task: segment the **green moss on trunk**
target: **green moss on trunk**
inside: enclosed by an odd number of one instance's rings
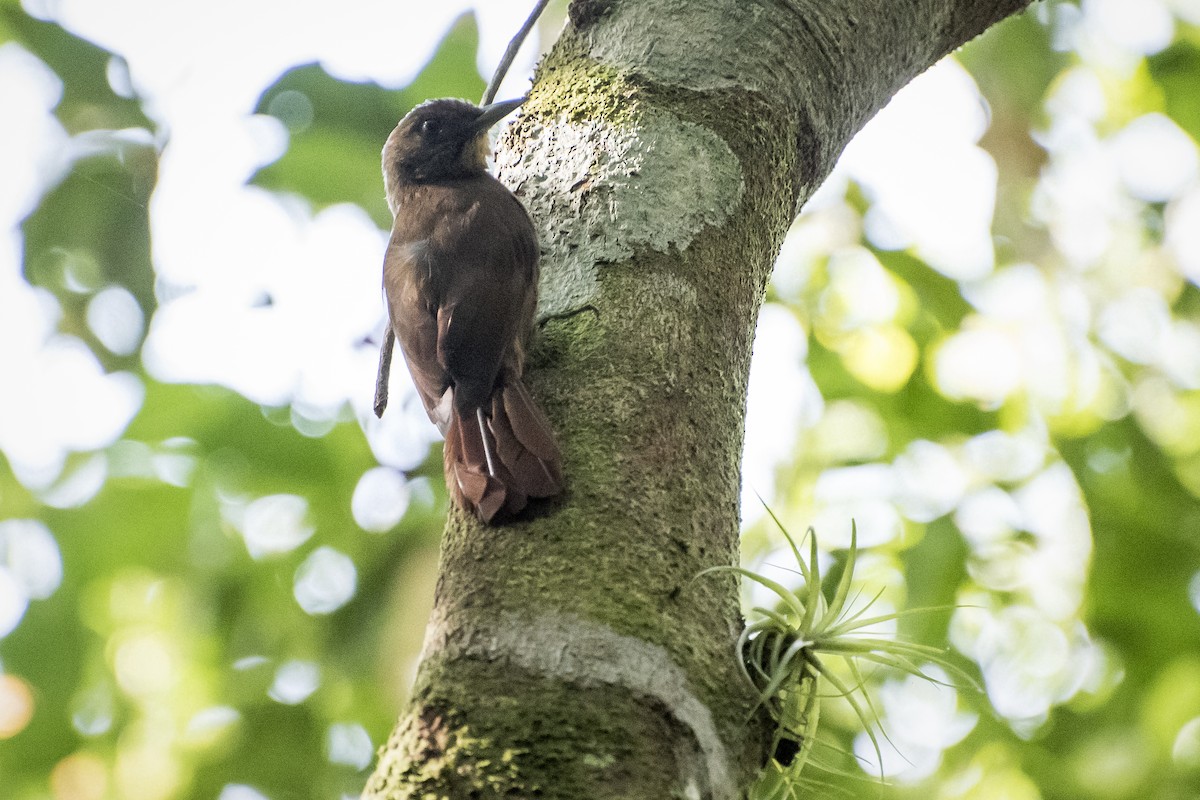
[[[505,798],[541,798],[551,800],[670,797],[679,777],[675,772],[675,754],[669,745],[681,736],[678,725],[665,709],[613,686],[585,687],[566,685],[513,669],[498,672],[489,665],[476,663],[448,666],[437,662],[425,665],[423,684],[410,712],[390,739],[365,798],[414,798],[446,800]],[[504,730],[503,741],[482,732]],[[657,776],[649,785],[644,776]],[[646,746],[660,742],[666,747]]]

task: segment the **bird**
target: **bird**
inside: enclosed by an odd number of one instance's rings
[[[487,171],[489,129],[525,102],[522,97],[481,107],[458,99],[436,99],[417,106],[403,117],[387,139],[382,152],[385,193],[394,221],[383,264],[383,287],[391,326],[428,416],[445,437],[444,470],[448,491],[458,504],[487,523],[500,523],[524,510],[530,499],[559,495],[564,486],[560,452],[552,427],[523,380],[527,341],[532,332],[537,301],[539,246],[531,218],[517,197]]]

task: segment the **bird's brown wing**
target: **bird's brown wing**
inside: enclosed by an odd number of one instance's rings
[[[431,280],[432,260],[427,237],[413,239],[411,231],[398,228],[393,233],[385,256],[383,285],[391,324],[418,392],[430,418],[444,434],[449,421],[449,404],[442,401],[450,383],[448,374],[438,358],[438,330],[437,307]]]
[[[518,513],[531,497],[549,497],[563,490],[560,457],[548,422],[522,383],[524,340],[530,329],[536,304],[538,251],[534,229],[521,203],[490,175],[450,184],[421,186],[409,197],[419,201],[400,209],[385,263],[385,286],[393,328],[428,412],[446,437],[444,453],[447,485],[460,504],[490,522],[498,513]]]
[[[446,238],[434,237],[433,250],[446,268],[436,272],[440,290],[440,306],[438,340],[439,358],[455,387],[455,404],[465,410],[487,406],[502,367],[511,364],[512,354],[519,353],[531,322],[530,316],[536,300],[537,250],[535,233],[523,208],[510,192],[489,176],[482,176],[464,188],[472,202],[461,217],[461,231],[445,225]]]
[[[397,218],[384,262],[384,285],[392,326],[429,416],[446,432],[445,390],[452,385],[460,408],[486,406],[502,366],[519,369],[524,338],[531,324],[536,295],[538,253],[535,232],[523,207],[503,185],[488,175],[444,185],[422,186],[407,197]]]

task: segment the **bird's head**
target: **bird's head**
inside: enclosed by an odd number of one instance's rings
[[[383,172],[387,188],[403,183],[418,183],[470,176],[486,170],[486,158],[489,152],[488,130],[523,103],[524,98],[479,107],[465,101],[450,99],[433,100],[416,107],[400,121],[388,138],[383,149]]]

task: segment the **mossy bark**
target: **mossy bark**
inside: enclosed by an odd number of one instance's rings
[[[1024,2],[907,2],[911,32],[876,39],[892,12],[870,2],[824,2],[808,17],[801,5],[743,0],[573,2],[569,26],[538,72],[531,97],[500,153],[500,176],[523,198],[539,228],[543,247],[542,315],[531,353],[529,384],[553,422],[563,449],[568,492],[519,521],[490,528],[453,509],[445,531],[435,607],[412,705],[385,749],[365,795],[371,798],[728,798],[740,796],[764,761],[771,731],[738,667],[735,644],[741,625],[736,581],[728,573],[695,579],[704,568],[737,563],[739,475],[746,386],[754,326],[775,255],[797,207],[823,178],[849,137],[904,81]],[[794,52],[795,63],[779,64],[748,52],[740,73],[724,66],[746,42],[695,42],[722,52],[684,54],[664,68],[654,51],[706,29],[743,37],[752,25],[766,52]],[[897,71],[840,94],[827,65],[847,58],[847,75],[868,75],[864,57]],[[663,24],[649,27],[629,18],[656,10]],[[963,16],[955,7],[968,4],[991,12]]]

